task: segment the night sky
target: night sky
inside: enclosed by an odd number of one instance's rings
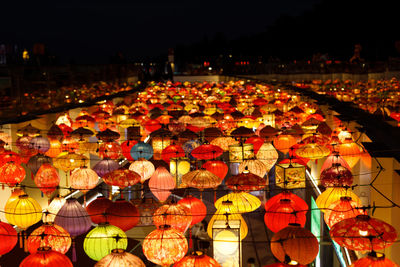
[[[134,1],[108,0],[98,1],[59,0],[55,1],[33,1],[22,3],[18,1],[9,1],[1,4],[0,29],[0,43],[16,43],[30,49],[33,42],[43,42],[51,53],[61,56],[64,60],[73,56],[77,62],[105,62],[109,56],[119,51],[123,52],[128,58],[140,56],[152,56],[166,53],[169,47],[174,47],[178,44],[189,44],[201,40],[207,35],[210,39],[218,32],[224,33],[228,39],[232,39],[263,31],[282,15],[299,15],[308,10],[322,0],[283,0],[275,1],[267,0],[261,1],[249,0],[237,2],[221,0],[213,1],[206,0],[200,1],[143,1],[139,4]]]

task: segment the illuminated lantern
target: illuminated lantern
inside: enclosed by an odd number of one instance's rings
[[[188,245],[187,241],[185,237],[182,233],[175,229],[172,229],[169,225],[164,225],[153,231],[145,238],[142,245],[144,254],[148,260],[156,264],[164,266],[168,266],[177,262],[181,260],[185,255],[188,249]]]
[[[306,169],[304,165],[294,162],[290,161],[289,163],[282,163],[276,164],[275,169],[275,179],[276,185],[280,187],[289,189],[296,188],[305,188]]]
[[[245,143],[249,143],[253,144],[254,153],[257,154],[259,150],[264,143],[265,139],[257,136],[253,136],[255,137],[251,137],[246,140]]]
[[[311,263],[317,257],[319,250],[319,244],[317,238],[308,230],[304,228],[297,224],[292,224],[275,233],[271,240],[271,251],[273,254],[280,262],[285,262],[289,257],[290,261],[294,261],[300,264],[306,265]]]
[[[206,170],[202,169],[198,170],[195,170],[188,173],[182,176],[182,184],[183,184],[187,187],[192,187],[197,188],[201,190],[208,188],[215,188],[219,185],[220,185],[222,181],[219,177],[212,173]]]
[[[71,245],[71,239],[69,233],[64,229],[60,226],[52,223],[46,223],[41,226],[35,229],[30,235],[27,240],[27,247],[30,253],[32,254],[36,253],[39,247],[51,247],[55,251],[65,254],[69,249]]]
[[[305,203],[305,205],[307,205],[304,200],[295,194],[288,191],[283,191],[283,192],[276,195],[269,199],[265,204],[265,210],[271,209],[270,208],[271,206],[280,202],[280,200],[284,199],[288,199],[292,201],[290,202],[298,203],[298,205],[303,207]]]
[[[171,190],[175,188],[176,183],[174,178],[165,167],[159,166],[155,171],[151,177],[149,181],[149,187],[154,196],[161,202],[165,202],[171,193]]]
[[[71,127],[73,122],[68,113],[67,113],[60,115],[57,119],[55,123],[55,125],[61,125],[59,124],[64,124],[70,127]]]
[[[50,223],[54,222],[55,217],[58,212],[66,202],[65,198],[61,197],[55,197],[50,203],[47,209],[44,213],[42,220],[45,223]]]
[[[105,143],[101,143],[99,147],[99,153],[100,157],[104,158],[115,159],[113,160],[120,158],[122,153],[122,150],[120,145],[116,142],[107,142]]]
[[[108,173],[116,170],[119,169],[120,165],[116,161],[109,159],[104,159],[100,161],[93,167],[93,169],[97,174],[100,177],[102,177]]]
[[[250,173],[247,169],[240,173],[241,174],[231,176],[226,179],[225,183],[227,187],[235,191],[254,191],[261,190],[266,186],[266,182],[265,179],[259,176],[252,173]]]
[[[222,155],[223,151],[223,149],[217,146],[209,144],[205,144],[197,147],[191,151],[191,154],[194,158],[199,159],[205,160],[214,159]]]
[[[297,143],[297,142],[296,138],[291,135],[287,134],[281,134],[279,135],[273,139],[273,144],[276,149],[284,153],[288,153],[290,148]]]
[[[75,140],[70,137],[65,137],[62,141],[62,147],[63,151],[72,152],[76,152],[76,151],[79,147],[79,143]]]
[[[35,176],[34,181],[41,191],[48,196],[50,196],[56,189],[60,182],[60,178],[58,174],[58,171],[53,166],[48,163],[43,163],[45,164],[42,164],[37,173]]]
[[[228,167],[223,161],[213,160],[208,160],[210,161],[206,161],[201,167],[212,173],[216,175],[222,180],[224,179],[228,172]]]
[[[332,154],[327,157],[323,164],[321,168],[321,172],[337,163],[341,164],[344,167],[350,170],[351,170],[351,168],[348,164],[337,152],[333,152]]]
[[[58,252],[53,250],[49,247],[40,247],[35,254],[31,254],[24,259],[19,266],[20,267],[41,267],[54,266],[73,267],[73,265],[68,257]]]
[[[244,160],[254,158],[254,153],[253,144],[236,144],[238,145],[233,145],[229,146],[229,161],[232,163],[239,163],[243,161]]]
[[[199,251],[195,251],[197,252],[192,252],[192,254],[184,257],[184,258],[177,263],[174,264],[174,267],[221,267],[221,265],[214,259],[206,255],[203,252]]]
[[[139,210],[140,216],[140,220],[138,225],[143,226],[147,226],[154,225],[152,215],[153,215],[155,210],[161,205],[158,201],[151,197],[146,197],[142,199],[132,200],[131,202],[135,204],[135,205]]]
[[[74,153],[75,152],[70,152],[66,153],[63,153],[56,158],[55,158],[53,163],[56,168],[65,171],[63,172],[71,171],[77,168],[85,166],[89,162],[88,158],[83,155]]]
[[[337,150],[342,157],[348,164],[352,169],[358,162],[360,158],[361,152],[361,150],[358,144],[354,142],[351,138],[347,138],[344,143],[337,145]]]
[[[172,228],[177,230],[183,233],[188,229],[192,221],[192,217],[191,210],[185,206],[180,204],[171,204],[169,205],[167,204],[160,207],[154,212],[153,217],[153,221],[156,227],[167,224]]]
[[[351,186],[353,183],[353,176],[350,170],[346,168],[339,163],[335,163],[330,167],[323,170],[320,176],[321,183],[324,187],[343,186]]]
[[[220,147],[223,151],[227,151],[229,150],[229,146],[234,145],[236,145],[240,143],[232,137],[222,136],[223,137],[218,137],[214,139],[209,143],[212,145],[214,145]]]
[[[42,209],[38,202],[34,199],[25,194],[24,195],[20,195],[14,200],[6,203],[4,209],[6,214],[5,214],[7,221],[11,224],[15,225],[24,230],[36,223],[40,221],[42,217]]]
[[[131,148],[131,155],[134,160],[138,160],[140,158],[144,158],[148,160],[153,156],[153,149],[151,145],[143,142],[139,142]]]
[[[359,205],[361,205],[361,201],[358,196],[349,189],[342,187],[332,187],[328,188],[317,197],[316,202],[317,205],[319,209],[323,212],[327,209],[328,209],[331,204],[335,202],[340,200],[341,197],[350,197]]]
[[[99,179],[99,178],[96,172],[89,168],[85,167],[81,167],[74,170],[71,174],[70,178],[71,184],[71,188],[78,190],[85,194],[86,193],[91,189],[92,189],[97,186]]]
[[[136,256],[121,249],[113,249],[110,254],[109,254],[104,257],[93,266],[95,267],[146,267],[146,266],[141,259]]]
[[[345,219],[350,218],[356,217],[356,216],[365,214],[365,211],[360,207],[356,201],[354,201],[349,197],[342,197],[337,201],[332,203],[325,212],[324,217],[324,219],[329,228],[330,228],[337,223]]]
[[[264,266],[265,267],[308,267],[305,265],[298,264],[294,262],[293,262],[289,264],[287,263],[276,263]]]
[[[153,138],[152,136],[152,141],[153,155],[154,159],[159,160],[161,159],[161,155],[163,150],[171,144],[171,141],[169,136],[154,136]]]
[[[35,155],[30,158],[26,165],[31,171],[34,176],[38,171],[41,166],[46,163],[51,165],[52,163],[52,159],[45,155],[40,153]]]
[[[51,158],[55,158],[56,157],[60,154],[62,153],[62,145],[60,141],[56,139],[50,139],[50,146],[49,150],[45,153],[45,155]]]
[[[275,114],[273,113],[268,113],[263,115],[263,124],[267,126],[275,127]]]
[[[184,198],[178,201],[178,204],[184,206],[190,210],[192,217],[191,224],[190,222],[190,227],[200,222],[204,219],[207,214],[207,209],[205,205],[201,200],[190,195],[189,195]]]
[[[179,188],[182,182],[182,176],[186,174],[190,171],[190,166],[191,168],[190,162],[188,158],[180,157],[182,158],[171,158],[169,163],[170,169],[170,173],[175,177],[176,181],[176,187]]]
[[[159,121],[151,119],[147,120],[144,124],[145,129],[150,132],[153,132],[161,128],[162,127],[160,123],[159,122]]]
[[[103,197],[104,196],[99,196],[94,200],[87,205],[86,210],[89,215],[92,222],[96,224],[107,222],[106,210],[113,202],[107,198]]]
[[[271,231],[275,233],[286,227],[291,223],[300,224],[304,228],[306,221],[306,215],[308,208],[308,206],[304,200],[297,203],[290,199],[280,199],[280,201],[268,206],[270,207],[266,211],[264,218],[264,221],[266,225]]]
[[[333,225],[330,231],[330,235],[334,241],[338,243],[340,246],[345,247],[351,250],[360,251],[375,251],[384,249],[392,245],[396,241],[397,233],[394,227],[385,222],[367,215],[358,215],[357,217],[345,219]]]
[[[243,173],[246,169],[247,170],[251,173],[260,177],[264,177],[268,171],[268,169],[266,165],[261,161],[256,159],[250,159],[242,161],[239,165],[239,173]]]
[[[257,197],[245,192],[234,192],[227,194],[220,198],[215,202],[215,206],[217,209],[221,205],[223,201],[232,201],[233,205],[238,212],[240,213],[244,213],[251,212],[255,210],[260,207],[261,203],[261,202]]]
[[[109,223],[118,227],[124,231],[131,229],[139,223],[140,215],[138,209],[131,203],[123,199],[119,199],[110,204],[106,210],[105,215]]]
[[[50,148],[50,143],[47,137],[38,136],[33,138],[32,138],[30,142],[30,149],[32,149],[36,150],[40,153],[44,153],[48,151]]]
[[[358,261],[353,262],[353,264],[349,267],[398,267],[400,266],[385,257],[385,255],[381,253],[372,252],[367,255],[367,256],[357,260]]]
[[[271,143],[267,142],[262,145],[258,151],[257,155],[256,153],[256,158],[265,164],[267,168],[267,172],[271,171],[270,170],[275,164],[278,159],[278,153],[274,146]]]
[[[92,259],[96,261],[100,260],[107,255],[111,253],[112,250],[117,249],[126,249],[128,244],[127,236],[124,231],[117,227],[108,223],[104,223],[99,225],[90,231],[86,236],[84,240],[83,247],[86,254]]]
[[[118,169],[113,171],[106,174],[102,177],[105,183],[109,185],[116,186],[120,187],[122,189],[126,187],[134,185],[138,183],[141,179],[140,175],[135,172],[128,169]]]
[[[2,241],[1,243],[0,241],[0,256],[1,256],[8,253],[9,252],[14,248],[18,241],[18,235],[15,229],[9,224],[0,221],[0,234]]]
[[[127,140],[122,143],[121,144],[121,148],[123,156],[129,161],[133,161],[134,160],[131,155],[130,152],[132,148],[137,142],[136,140]]]
[[[2,165],[6,163],[11,161],[15,163],[16,164],[20,164],[22,163],[20,155],[15,152],[11,151],[4,151],[4,152],[0,154],[0,164]]]
[[[315,160],[326,157],[330,154],[330,150],[326,147],[322,145],[315,143],[311,143],[300,146],[295,152],[299,157],[308,159]]]
[[[165,149],[162,150],[161,157],[166,163],[169,163],[171,158],[185,157],[185,153],[181,146],[172,144],[174,145],[172,145],[167,146]]]
[[[142,183],[151,177],[155,170],[153,163],[143,158],[141,158],[131,163],[129,167],[129,170],[133,171],[140,175],[141,179],[140,183],[141,182]]]
[[[0,167],[0,183],[5,184],[6,184],[11,187],[13,187],[17,184],[21,183],[25,178],[25,169],[20,165],[12,161],[9,161]]]

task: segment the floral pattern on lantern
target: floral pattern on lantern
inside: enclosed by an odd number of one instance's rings
[[[353,200],[349,197],[342,197],[337,201],[332,203],[325,212],[324,215],[324,219],[329,228],[332,228],[332,226],[341,221],[345,219],[356,217],[356,216],[366,214],[366,213],[357,202]]]
[[[30,235],[27,240],[27,247],[30,253],[32,254],[36,253],[39,247],[51,247],[55,251],[65,254],[69,249],[71,245],[71,238],[68,232],[60,226],[52,223],[46,223],[41,226],[35,229]]]
[[[188,229],[192,221],[192,217],[191,210],[185,206],[178,203],[179,204],[167,204],[160,207],[154,212],[153,217],[153,221],[156,227],[167,224],[171,226],[171,228],[176,229],[183,233]]]
[[[140,175],[133,171],[126,169],[119,169],[113,171],[106,174],[102,177],[105,183],[109,185],[116,186],[120,187],[121,189],[130,186],[137,184],[140,180],[141,179]]]

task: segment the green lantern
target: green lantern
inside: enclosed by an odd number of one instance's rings
[[[85,253],[92,259],[98,261],[107,255],[111,253],[113,249],[126,249],[128,244],[127,237],[124,231],[117,227],[107,223],[103,223],[105,224],[100,224],[95,228],[90,231],[86,236],[83,245]]]

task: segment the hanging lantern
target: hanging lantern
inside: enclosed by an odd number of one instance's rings
[[[138,224],[140,216],[138,209],[131,203],[123,199],[119,199],[111,203],[105,211],[105,217],[109,223],[118,227],[124,231],[128,231]]]
[[[290,162],[288,163],[282,163],[276,164],[275,169],[275,179],[276,185],[280,187],[289,189],[298,188],[305,188],[306,168],[304,165],[294,162]]]
[[[140,220],[138,225],[143,226],[147,226],[154,225],[153,222],[153,218],[152,216],[157,208],[160,206],[160,203],[158,202],[153,198],[148,198],[144,198],[139,200],[136,200],[132,201],[139,210],[140,216]]]
[[[18,234],[14,228],[9,224],[0,221],[0,234],[2,241],[1,243],[0,241],[0,257],[5,254],[9,252],[14,248],[18,241]]]
[[[143,183],[151,177],[155,170],[153,163],[143,158],[141,158],[131,163],[129,167],[129,170],[133,171],[140,175],[141,179],[141,181],[139,182]]]
[[[191,219],[190,227],[200,222],[204,219],[207,214],[207,209],[205,205],[201,200],[190,195],[189,195],[184,198],[178,201],[178,204],[184,206],[189,209],[192,216],[192,221]]]
[[[164,225],[153,231],[145,238],[142,245],[144,254],[148,260],[156,264],[164,266],[168,266],[177,262],[181,260],[185,255],[188,249],[187,241],[183,234],[177,230],[172,228],[168,225]]]
[[[182,182],[182,176],[186,174],[190,171],[190,162],[188,158],[181,157],[179,158],[171,158],[169,163],[170,169],[170,173],[175,177],[176,181],[176,187],[179,188]]]
[[[150,119],[146,121],[143,126],[144,126],[147,131],[149,132],[153,132],[161,128],[162,127],[160,123],[159,122],[159,121],[151,119]]]
[[[194,158],[199,159],[205,160],[214,159],[222,155],[223,151],[223,149],[217,146],[209,144],[204,144],[197,147],[191,151],[191,154]]]
[[[275,233],[286,227],[291,223],[301,224],[299,225],[304,228],[306,221],[306,215],[308,208],[308,206],[304,200],[300,202],[296,202],[291,199],[280,199],[279,202],[275,202],[275,203],[271,205],[269,204],[264,217],[264,221],[266,225],[271,231]]]
[[[53,251],[56,251],[65,254],[69,249],[71,245],[71,239],[69,233],[64,229],[60,226],[52,223],[46,223],[41,226],[35,229],[30,235],[27,240],[27,247],[30,253],[32,254],[36,253],[39,247],[51,247]]]
[[[42,164],[37,173],[35,176],[34,181],[41,191],[49,197],[56,189],[60,182],[60,178],[58,174],[58,171],[53,166],[48,163],[43,163],[45,164]]]
[[[154,136],[153,138],[152,136],[152,141],[153,155],[154,159],[159,160],[161,159],[161,154],[163,150],[171,144],[171,140],[169,136]]]
[[[327,209],[328,209],[331,204],[335,202],[340,200],[341,197],[349,197],[353,200],[359,205],[361,205],[361,201],[357,195],[349,189],[342,187],[330,187],[325,190],[322,194],[317,197],[316,202],[317,205],[319,209],[323,212]]]
[[[398,267],[400,266],[385,257],[385,255],[381,253],[372,252],[367,255],[367,256],[357,260],[358,261],[353,262],[353,264],[349,267]]]
[[[221,267],[221,266],[217,261],[201,252],[202,251],[194,251],[196,252],[192,252],[192,254],[184,257],[183,259],[178,262],[174,264],[174,267],[195,267],[193,266],[200,267]]]
[[[117,227],[108,223],[104,223],[99,225],[90,231],[86,236],[84,240],[83,247],[86,254],[92,259],[96,261],[100,260],[104,257],[109,254],[115,249],[126,249],[128,244],[127,236],[124,231]]]
[[[245,143],[249,143],[253,144],[254,152],[256,154],[257,154],[259,150],[264,143],[265,139],[258,136],[254,136],[249,138],[245,141]]]
[[[95,188],[98,184],[99,178],[96,172],[91,169],[90,169],[85,166],[85,167],[78,168],[73,171],[72,172],[70,178],[71,184],[71,188],[74,189],[79,190],[84,194],[85,194],[91,189]]]
[[[93,167],[93,169],[97,174],[100,177],[102,177],[108,173],[116,170],[119,169],[120,165],[116,161],[109,159],[104,159],[100,161]]]
[[[50,148],[50,143],[47,137],[38,136],[33,138],[30,141],[30,149],[36,150],[40,153],[44,153],[48,151]]]
[[[51,165],[53,161],[52,159],[45,155],[40,153],[35,155],[30,158],[26,165],[31,171],[34,176],[38,171],[41,166],[46,163]]]
[[[118,142],[113,141],[115,142],[109,142],[101,143],[99,147],[99,154],[101,158],[107,158],[115,160],[121,157],[122,151],[122,149]]]
[[[357,217],[345,219],[333,225],[330,231],[330,235],[334,241],[338,243],[340,246],[345,247],[351,250],[362,251],[375,251],[384,249],[392,245],[396,241],[397,233],[394,227],[385,222],[367,215],[358,215]]]
[[[270,126],[275,128],[275,114],[273,113],[267,113],[263,115],[263,124],[267,126]]]
[[[214,145],[219,147],[224,151],[229,151],[229,146],[234,145],[236,145],[240,143],[232,137],[225,136],[221,136],[223,137],[218,137],[214,139],[209,143],[212,145]]]
[[[122,249],[113,249],[110,254],[109,254],[104,257],[93,266],[96,267],[146,267],[146,266],[141,259],[136,256],[129,253]]]
[[[50,146],[49,150],[45,153],[45,155],[51,158],[55,158],[56,157],[62,153],[62,146],[61,142],[57,139],[50,139]]]
[[[343,166],[339,163],[336,163],[322,171],[320,177],[321,183],[324,187],[345,186],[351,186],[353,183],[353,176],[350,170]]]
[[[175,188],[176,183],[174,178],[165,167],[159,166],[155,171],[151,177],[149,181],[149,187],[154,196],[161,202],[165,202],[171,193],[171,190]]]
[[[307,267],[306,265],[296,264],[298,263],[291,262],[290,264],[286,263],[276,263],[264,266],[265,267]]]
[[[185,206],[180,204],[171,204],[169,205],[167,204],[160,207],[154,212],[153,217],[153,221],[156,227],[167,224],[172,228],[177,230],[183,233],[188,229],[192,221],[192,217],[191,210]]]
[[[24,259],[19,266],[20,267],[41,267],[54,266],[73,267],[73,265],[68,257],[58,252],[53,250],[49,247],[42,247],[38,249],[36,253],[32,254],[31,254]]]
[[[252,173],[250,173],[247,169],[240,173],[241,174],[231,176],[226,179],[225,183],[227,187],[235,191],[256,191],[261,190],[266,186],[266,182],[265,179],[259,176]]]
[[[233,205],[238,212],[240,213],[244,213],[251,212],[255,210],[260,207],[261,203],[261,201],[256,197],[248,193],[244,192],[233,192],[228,194],[227,194],[220,198],[215,202],[215,206],[217,209],[221,205],[223,201],[232,201]]]
[[[42,217],[42,211],[41,207],[38,202],[34,199],[25,194],[24,195],[20,195],[14,200],[6,203],[4,208],[6,215],[5,213],[6,218],[9,223],[17,226],[21,229],[25,230],[32,225],[40,221]]]
[[[76,152],[79,147],[79,144],[77,140],[73,139],[69,136],[64,138],[63,137],[62,143],[62,147],[63,151],[70,152]]]
[[[344,143],[337,145],[337,150],[342,157],[348,164],[352,169],[358,162],[360,158],[361,154],[361,150],[358,144],[354,142],[351,138],[347,138]]]
[[[107,128],[107,129],[96,134],[96,137],[100,140],[106,143],[113,142],[119,139],[120,138],[120,134],[118,132],[111,130]]]
[[[297,142],[296,138],[291,135],[287,134],[281,134],[279,135],[273,139],[273,144],[275,148],[283,153],[288,153],[290,148],[297,143]]]
[[[20,155],[18,153],[11,151],[4,151],[4,152],[0,154],[0,164],[2,165],[6,163],[11,161],[15,163],[16,164],[20,165],[22,162]]]
[[[113,202],[107,198],[103,196],[99,196],[94,200],[87,205],[86,210],[89,215],[92,222],[96,224],[98,224],[103,223],[107,221],[106,211],[107,209]]]
[[[300,206],[304,206],[305,203],[307,205],[303,199],[295,194],[288,191],[283,191],[283,192],[276,195],[269,199],[265,204],[265,210],[268,210],[273,205],[280,202],[281,199],[288,199],[296,203],[299,203]]]
[[[297,224],[292,224],[275,233],[271,240],[271,250],[273,254],[279,261],[284,262],[291,259],[287,262],[294,261],[300,264],[306,265],[311,263],[317,257],[319,250],[319,244],[317,238],[308,230],[304,228]]]
[[[337,152],[333,152],[332,154],[327,157],[323,164],[321,168],[321,172],[337,163],[339,163],[344,167],[350,170],[351,170],[350,166],[347,163]]]
[[[194,140],[190,140],[186,142],[182,145],[182,147],[185,152],[186,157],[193,160],[195,159],[191,154],[192,151],[196,148],[202,144],[200,140],[196,139]]]
[[[341,221],[345,219],[356,217],[356,216],[365,214],[365,211],[360,207],[356,201],[354,201],[349,197],[342,197],[337,201],[332,203],[325,212],[324,217],[324,219],[329,228],[332,228],[332,226]]]
[[[122,143],[121,144],[121,148],[123,156],[129,161],[133,161],[134,160],[131,155],[130,152],[132,148],[136,143],[137,145],[137,141],[132,139],[133,140],[129,139],[130,140],[127,140]]]
[[[102,177],[105,183],[109,185],[116,186],[120,187],[122,189],[126,187],[131,186],[136,184],[141,181],[139,180],[141,179],[140,175],[133,171],[126,169],[118,169],[113,171],[106,174]]]
[[[58,169],[65,171],[63,172],[71,171],[77,168],[82,167],[87,165],[89,161],[88,158],[83,155],[74,153],[75,152],[69,152],[67,153],[63,153],[56,158],[54,160],[54,166]]]
[[[267,168],[267,172],[271,171],[270,170],[275,164],[278,159],[278,153],[274,146],[270,143],[269,142],[263,144],[258,151],[257,155],[256,153],[256,158],[265,164]]]
[[[202,166],[202,168],[206,169],[208,171],[218,176],[221,180],[221,181],[224,179],[228,172],[228,167],[223,161],[213,160],[207,160]]]
[[[219,177],[212,173],[204,169],[201,169],[199,170],[192,171],[182,176],[182,185],[183,183],[185,187],[192,187],[197,188],[201,190],[209,188],[215,188],[219,185],[220,185],[222,181]]]
[[[4,189],[4,184],[6,184],[10,187],[14,187],[17,184],[21,183],[25,178],[25,169],[20,165],[12,161],[11,161],[4,163],[5,164],[0,167],[0,183],[2,183]]]
[[[295,152],[299,157],[308,159],[315,160],[326,157],[330,154],[330,150],[326,147],[322,145],[315,143],[310,143],[301,146],[295,150]]]
[[[140,158],[144,158],[148,160],[153,156],[153,150],[152,146],[146,143],[142,142],[138,142],[137,144],[132,147],[131,151],[131,155],[134,160],[138,160]]]
[[[253,144],[236,144],[238,145],[233,145],[229,146],[229,161],[232,163],[238,162],[239,163],[243,161],[244,160],[254,158],[254,153]]]
[[[174,145],[172,145],[167,146],[165,149],[162,150],[161,157],[166,163],[169,163],[171,158],[185,157],[185,153],[181,146],[172,144]]]
[[[264,177],[268,171],[268,167],[261,161],[256,159],[250,159],[242,161],[239,165],[239,173],[243,173],[246,169],[247,170],[252,174],[256,175],[260,177]]]
[[[42,220],[45,223],[50,223],[54,222],[55,217],[58,212],[62,207],[65,203],[66,201],[64,197],[55,197],[50,203],[47,209],[44,213]]]

